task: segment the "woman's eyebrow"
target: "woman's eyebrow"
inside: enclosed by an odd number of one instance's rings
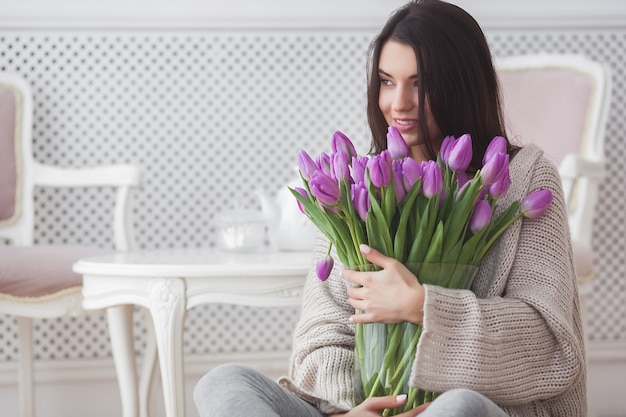
[[[378,70],[379,75],[382,75],[389,78],[393,78],[393,76],[382,69],[380,67]],[[417,80],[418,78],[418,74],[415,74],[411,76],[408,78],[412,80]]]

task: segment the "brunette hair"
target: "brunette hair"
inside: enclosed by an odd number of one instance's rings
[[[481,167],[484,153],[493,136],[505,136],[505,131],[500,101],[498,81],[485,36],[475,19],[459,7],[439,0],[417,0],[409,3],[394,12],[370,46],[369,54],[367,115],[372,135],[371,152],[378,153],[387,148],[386,134],[388,126],[378,104],[380,87],[379,62],[382,47],[389,39],[412,47],[415,53],[418,69],[419,112],[417,120],[425,120],[425,104],[427,99],[433,116],[444,137],[450,135],[457,137],[466,133],[471,134],[473,145],[473,159],[470,167],[477,169]],[[438,145],[426,139],[428,158],[435,159]],[[419,123],[419,137],[428,138],[426,123]],[[510,153],[516,149],[507,141]]]

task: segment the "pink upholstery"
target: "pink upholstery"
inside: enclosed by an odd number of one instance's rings
[[[15,212],[16,182],[15,145],[15,95],[13,91],[6,86],[0,84],[0,221],[11,219]]]
[[[50,246],[40,245],[28,247],[0,246],[0,293],[7,294],[18,297],[36,297],[51,294],[69,287],[82,285],[82,277],[71,270],[74,262],[83,257],[112,252],[108,250],[71,246]]]
[[[520,144],[535,143],[544,149],[546,155],[550,157],[558,164],[566,153],[579,153],[589,104],[589,99],[593,86],[588,76],[570,70],[554,68],[547,68],[542,70],[516,71],[507,71],[500,73],[500,79],[506,119],[510,139]]]

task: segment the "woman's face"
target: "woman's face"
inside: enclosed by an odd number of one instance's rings
[[[418,74],[417,64],[414,50],[408,45],[392,40],[388,40],[381,49],[378,72],[381,81],[379,97],[379,107],[388,125],[397,127],[410,149],[410,157],[420,161],[426,159],[426,150],[424,146],[425,140],[431,141],[436,149],[441,142],[442,134],[433,117],[428,102],[425,105],[426,120],[418,120],[419,107]],[[426,123],[429,134],[428,138],[419,138],[418,123]]]

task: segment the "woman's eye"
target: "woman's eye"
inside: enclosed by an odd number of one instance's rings
[[[388,86],[392,85],[392,82],[390,80],[381,78],[380,83],[384,86]]]

